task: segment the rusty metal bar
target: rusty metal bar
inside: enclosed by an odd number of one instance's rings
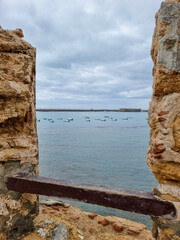
[[[172,217],[176,216],[176,209],[172,203],[167,201],[160,200],[155,197],[150,193],[146,192],[129,190],[117,189],[110,189],[102,187],[96,187],[84,185],[80,184],[80,185],[69,183],[62,181],[36,176],[19,174],[15,176],[7,178],[7,189],[23,193],[30,193],[49,196],[53,196],[86,202],[86,203],[90,203],[108,207],[119,209],[126,211],[134,212],[147,215],[154,216],[161,216],[168,215]]]

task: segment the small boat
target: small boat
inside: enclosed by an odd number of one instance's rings
[[[57,120],[61,120],[64,119],[60,117],[58,118],[57,119]]]
[[[90,122],[90,119],[86,119],[86,122]]]
[[[117,121],[117,119],[115,118],[110,119],[113,121]]]
[[[95,118],[95,120],[100,120],[100,118]]]
[[[40,119],[38,119],[37,122],[40,122]]]
[[[102,119],[99,121],[106,121],[106,119]]]
[[[122,118],[122,120],[128,120],[128,116],[127,118]]]
[[[47,120],[47,118],[43,118],[43,120]]]
[[[109,118],[109,116],[104,116],[104,118]]]
[[[66,120],[73,121],[73,118],[66,118],[68,119]]]
[[[69,122],[71,121],[67,119],[65,120],[63,121],[65,122]]]

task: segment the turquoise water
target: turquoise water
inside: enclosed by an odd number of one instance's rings
[[[113,187],[150,191],[157,183],[153,175],[150,171],[146,163],[146,152],[148,147],[149,135],[149,128],[147,122],[147,113],[121,113],[115,112],[111,113],[101,112],[90,112],[85,113],[77,112],[37,112],[37,118],[41,122],[37,122],[39,142],[40,160],[40,175],[42,176],[81,183]],[[150,217],[138,214],[125,212],[118,210],[84,203],[76,202],[77,205],[90,212],[94,212],[105,216],[110,215],[127,218],[131,220],[144,223],[150,228],[151,222]],[[63,121],[68,118],[73,118],[73,121],[67,122]],[[42,118],[53,119],[53,123]],[[89,116],[90,122],[87,122],[85,116]],[[106,119],[106,121],[94,120],[96,119]],[[114,121],[110,118],[117,119],[117,121]],[[62,120],[57,120],[57,118],[62,118]]]

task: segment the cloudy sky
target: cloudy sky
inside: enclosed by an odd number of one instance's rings
[[[131,107],[140,107],[147,110],[152,92],[152,61],[150,57],[150,51],[155,22],[154,17],[160,6],[162,0],[0,0],[0,25],[5,29],[10,29],[21,28],[24,33],[24,39],[37,48],[37,108],[110,108]]]

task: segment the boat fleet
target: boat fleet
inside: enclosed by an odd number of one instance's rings
[[[96,118],[93,120],[105,122],[108,120],[115,121],[119,121],[117,120],[119,119],[115,118],[109,116],[105,116],[102,118]],[[58,120],[66,122],[72,122],[74,119],[71,117],[64,119],[61,117],[57,117],[56,121],[57,120]],[[91,122],[92,119],[93,121],[92,117],[90,118],[89,116],[85,116],[83,117],[86,122]],[[54,123],[55,121],[54,119],[50,118],[48,118],[44,117],[43,120],[48,121],[51,123]],[[125,117],[127,118],[122,118],[122,120],[127,120],[133,117]],[[36,119],[38,123],[39,122],[41,121],[40,119]]]

